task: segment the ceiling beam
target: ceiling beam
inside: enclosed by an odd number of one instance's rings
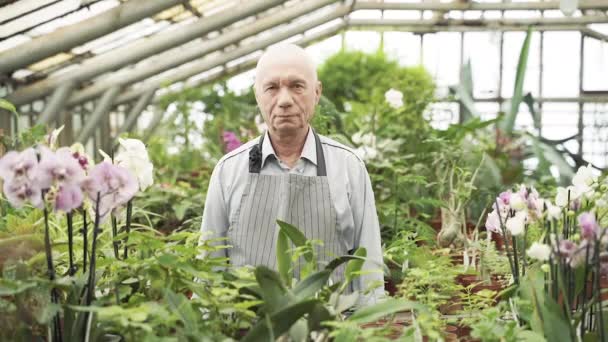
[[[371,0],[359,0],[355,2],[354,10],[372,9],[391,10],[420,10],[443,11],[448,11],[453,10],[462,11],[479,10],[477,11],[496,10],[500,11],[505,10],[560,10],[559,1],[512,2],[494,3],[453,2],[449,3],[432,2],[414,3],[386,2],[382,2]],[[608,10],[608,1],[602,0],[580,0],[577,7],[581,10],[589,10],[593,9],[602,10]]]
[[[199,19],[178,29],[160,33],[149,39],[143,39],[86,60],[68,73],[46,79],[16,90],[6,98],[16,105],[22,105],[49,94],[61,84],[70,81],[82,82],[107,72],[115,70],[188,42],[211,32],[225,27],[245,18],[276,6],[285,2],[285,0],[257,0],[247,2],[236,8],[229,8],[212,16]]]
[[[348,13],[349,5],[340,5],[335,12],[299,25],[255,42],[250,43],[225,53],[218,57],[205,59],[178,70],[165,78],[151,81],[126,91],[121,94],[115,101],[115,105],[133,101],[147,91],[161,88],[161,86],[186,80],[191,77],[225,64],[231,61],[280,42],[298,34],[300,34],[323,23],[340,17]],[[295,42],[302,45],[308,41],[313,41],[333,35],[345,28],[346,24],[342,22],[332,27],[320,31]]]
[[[118,72],[83,89],[73,93],[68,102],[69,107],[95,98],[101,95],[105,90],[118,85],[123,86],[138,82],[184,64],[225,48],[242,40],[283,24],[299,17],[335,2],[337,0],[309,0],[301,2],[265,17],[261,18],[250,24],[225,32],[218,37],[186,48],[177,48],[162,54],[155,56],[138,67]]]
[[[112,32],[143,19],[170,7],[180,4],[182,0],[131,0],[100,14],[80,22],[60,28],[53,32],[36,38],[30,41],[0,53],[0,73],[8,73],[59,53],[68,51],[72,48]]]

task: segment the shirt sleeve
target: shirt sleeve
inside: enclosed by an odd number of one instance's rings
[[[350,203],[353,213],[355,229],[355,248],[364,247],[367,252],[367,259],[362,268],[362,275],[353,281],[353,288],[363,294],[369,292],[360,298],[359,305],[366,305],[375,303],[384,297],[384,269],[379,222],[376,210],[374,195],[369,175],[362,161],[357,160],[359,165],[357,173],[351,181],[351,194]]]
[[[201,234],[200,243],[207,240],[218,238],[225,238],[229,225],[229,220],[226,202],[223,190],[222,178],[221,178],[223,163],[218,163],[214,169],[211,176],[205,202],[203,213],[201,228]],[[225,248],[209,254],[215,257],[227,257]],[[211,245],[226,245],[225,241],[216,241]],[[204,253],[201,257],[206,257]]]

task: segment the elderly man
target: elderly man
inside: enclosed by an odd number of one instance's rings
[[[254,89],[257,103],[268,128],[264,135],[225,155],[216,166],[211,177],[202,222],[203,238],[226,237],[231,248],[224,250],[233,265],[259,265],[276,266],[277,218],[300,228],[307,238],[321,240],[324,244],[319,249],[317,257],[323,262],[348,253],[359,247],[366,247],[368,259],[364,264],[363,275],[353,282],[353,289],[365,292],[373,285],[381,285],[383,280],[379,224],[370,180],[364,164],[349,148],[326,137],[318,135],[309,125],[321,95],[322,85],[317,79],[315,64],[301,47],[287,44],[268,49],[257,64]],[[374,301],[383,295],[383,287],[376,287],[361,303]],[[343,276],[338,269],[337,277]]]

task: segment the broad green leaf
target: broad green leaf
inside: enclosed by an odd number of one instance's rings
[[[281,336],[289,330],[293,324],[306,314],[311,312],[318,302],[318,301],[314,299],[310,300],[302,301],[288,306],[270,316],[270,320],[272,327],[272,331],[270,331],[264,319],[258,322],[243,339],[244,342],[251,341],[271,341],[271,336]]]
[[[308,319],[308,327],[309,331],[314,331],[322,329],[322,322],[329,321],[333,319],[332,315],[322,303],[317,303],[309,314]]]
[[[365,248],[361,247],[356,250],[353,255],[364,259],[357,259],[349,261],[346,266],[345,271],[345,281],[344,286],[351,282],[354,277],[358,276],[358,274],[361,270],[365,261],[367,253]]]
[[[271,314],[285,307],[288,303],[287,290],[285,286],[282,282],[278,273],[265,266],[257,266],[254,272],[256,279],[260,287],[260,290],[265,303],[266,313]]]
[[[314,295],[325,286],[331,274],[331,270],[325,269],[312,274],[301,281],[293,288],[292,293],[299,299],[304,299],[310,297]]]
[[[305,236],[299,229],[292,225],[286,222],[277,219],[277,223],[282,231],[284,231],[296,247],[301,247],[305,245],[307,240]],[[313,262],[313,256],[311,252],[304,253],[304,259],[308,262]]]
[[[450,89],[457,97],[459,101],[462,106],[462,122],[466,122],[470,120],[479,116],[476,110],[475,105],[473,98],[473,90],[472,67],[469,59],[466,64],[463,65],[460,71],[460,81],[458,85]]]
[[[528,60],[528,58],[532,33],[532,26],[529,26],[525,39],[521,49],[517,67],[513,95],[510,104],[510,110],[500,123],[500,128],[509,135],[512,133],[516,119],[523,96],[523,89]]]
[[[349,317],[347,320],[361,324],[375,321],[385,316],[403,311],[418,310],[426,310],[425,306],[416,302],[407,301],[393,298],[389,298],[377,304],[364,307],[358,310]]]
[[[288,288],[291,284],[291,275],[289,271],[291,264],[290,259],[288,237],[284,230],[280,229],[278,233],[276,249],[277,257],[277,267],[280,275],[282,279],[285,283]]]

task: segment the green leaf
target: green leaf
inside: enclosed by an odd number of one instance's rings
[[[309,331],[315,331],[323,329],[322,322],[329,321],[333,319],[333,317],[326,307],[321,303],[317,303],[309,314],[308,321],[308,327]]]
[[[257,266],[254,272],[256,279],[260,287],[260,290],[265,303],[266,312],[271,314],[285,307],[288,303],[287,290],[285,286],[281,281],[280,277],[277,272],[274,271],[265,266]]]
[[[474,118],[480,117],[476,110],[475,105],[473,98],[473,92],[472,67],[469,59],[466,64],[463,65],[460,71],[460,81],[458,85],[450,89],[456,96],[462,106],[462,113],[461,111],[462,118],[462,122],[466,122]]]
[[[500,128],[509,135],[513,132],[516,119],[523,96],[523,89],[530,47],[530,43],[532,34],[532,26],[529,26],[525,39],[520,52],[515,81],[513,95],[510,104],[510,110],[500,123]]]
[[[534,127],[538,130],[540,130],[541,126],[541,117],[539,112],[537,112],[535,107],[534,106],[534,99],[531,93],[527,93],[523,98],[523,101],[527,106],[533,120]]]
[[[344,286],[351,282],[354,277],[358,276],[358,274],[361,270],[364,264],[367,253],[365,248],[361,247],[356,250],[353,254],[364,259],[360,259],[350,260],[346,266],[345,271],[345,281]]]
[[[289,271],[291,266],[289,250],[288,237],[284,230],[280,229],[278,234],[277,241],[276,249],[277,257],[277,267],[280,275],[282,279],[285,283],[288,288],[291,284],[291,275]]]
[[[293,289],[292,292],[298,299],[304,299],[312,296],[322,289],[328,281],[332,271],[326,269],[314,273],[298,283]]]
[[[389,299],[374,305],[364,307],[358,310],[348,318],[348,320],[359,324],[375,321],[385,316],[403,311],[418,310],[426,310],[425,306],[416,302],[407,301],[393,298],[389,298]]]
[[[197,314],[193,309],[189,300],[183,295],[179,295],[169,289],[165,289],[165,298],[169,306],[173,311],[177,313],[183,323],[186,330],[193,333],[198,331],[198,322],[200,313]]]
[[[297,247],[303,247],[306,243],[307,239],[303,233],[299,229],[292,225],[286,222],[277,219],[277,223],[279,226],[281,231],[284,231],[285,233],[293,243]],[[309,262],[313,262],[313,257],[312,252],[308,251],[304,254],[305,261]]]
[[[18,113],[15,106],[11,103],[8,101],[4,99],[0,99],[0,109],[4,109],[12,113],[16,116],[18,117]]]
[[[0,296],[10,296],[18,294],[28,290],[29,289],[34,288],[38,285],[34,282],[30,282],[14,281],[0,278]]]
[[[313,299],[296,303],[288,306],[270,316],[272,331],[270,331],[264,319],[258,322],[243,339],[244,342],[251,341],[267,341],[271,340],[271,336],[281,336],[289,330],[293,324],[306,314],[311,312],[318,303],[317,299]]]

